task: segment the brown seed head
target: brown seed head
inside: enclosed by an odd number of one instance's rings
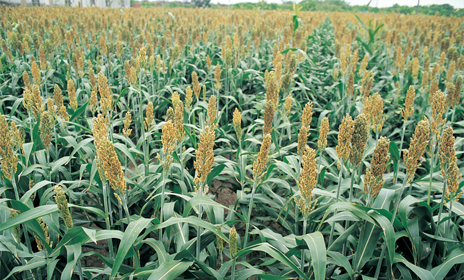
[[[34,83],[35,84],[40,86],[41,79],[40,70],[35,60],[32,62],[31,69],[32,75]]]
[[[351,117],[347,114],[343,119],[341,124],[339,127],[338,141],[338,145],[336,146],[336,150],[340,163],[342,164],[348,160],[350,156],[350,146],[353,133],[353,121]]]
[[[23,73],[23,79],[25,87],[30,89],[31,87],[29,76],[27,72],[25,70]]]
[[[144,124],[146,132],[147,131],[149,131],[151,129],[154,117],[153,112],[154,110],[153,103],[150,101],[147,106],[146,111],[146,115]]]
[[[56,186],[54,189],[55,195],[55,200],[60,213],[63,219],[68,230],[69,230],[74,227],[73,226],[73,222],[68,205],[68,201],[64,192],[60,186]]]
[[[124,126],[123,133],[125,137],[129,137],[131,133],[132,130],[130,129],[131,121],[131,115],[129,111],[127,113],[126,111],[124,122],[123,120]]]
[[[390,140],[382,136],[378,142],[373,154],[371,161],[371,168],[367,170],[366,175],[364,179],[364,190],[367,194],[371,193],[371,199],[375,198],[378,194],[384,185],[383,175],[385,171],[387,165],[390,159],[389,150]]]
[[[69,98],[70,102],[70,105],[73,110],[76,110],[78,106],[76,98],[76,92],[74,83],[72,79],[69,79],[67,83],[68,93]]]
[[[237,235],[235,227],[232,227],[232,228],[229,235],[229,245],[230,255],[233,259],[237,253]]]
[[[401,113],[404,119],[405,120],[406,120],[410,117],[411,117],[414,112],[413,104],[414,100],[415,93],[415,89],[413,85],[411,85],[408,90],[405,102],[405,107],[406,108],[402,109]]]
[[[312,119],[312,114],[313,104],[310,100],[305,106],[303,109],[302,116],[302,126],[304,126],[306,127],[308,132],[309,132],[310,126]]]
[[[383,126],[385,119],[383,116],[383,100],[380,94],[376,93],[375,94],[369,97],[365,100],[362,101],[364,101],[364,105],[363,112],[366,116],[368,120],[371,125],[371,127],[375,133],[380,133],[383,127]]]
[[[412,64],[412,75],[415,80],[418,76],[419,72],[419,60],[416,56],[414,59],[413,57]]]
[[[440,132],[441,128],[446,121],[446,119],[443,119],[443,115],[445,111],[445,103],[446,101],[444,93],[439,90],[433,93],[432,94],[431,99],[429,100],[432,111],[432,113],[431,131],[436,134],[438,139],[439,139]]]
[[[63,97],[62,92],[58,85],[56,83],[54,87],[54,92],[53,96],[55,104],[59,109],[62,105],[63,107]]]
[[[193,92],[190,86],[187,86],[186,93],[186,97],[185,99],[186,103],[186,107],[189,111],[192,107],[191,106],[193,99]]]
[[[253,166],[253,177],[257,182],[261,179],[264,174],[263,172],[265,167],[268,160],[268,155],[270,150],[271,142],[271,135],[269,134],[265,134],[263,138],[263,140],[257,159],[254,161]]]
[[[175,130],[174,125],[171,121],[170,119],[163,124],[162,129],[162,133],[161,140],[163,148],[164,159],[162,162],[163,167],[166,173],[167,172],[168,172],[171,164],[173,160],[172,155],[173,152],[175,148]],[[158,157],[161,162],[161,158],[159,154],[158,153]]]
[[[199,82],[197,73],[194,70],[192,73],[192,83],[194,94],[198,101],[201,90],[200,84]]]
[[[217,113],[217,104],[216,97],[215,95],[211,95],[208,104],[208,125],[214,127],[215,130],[215,125],[214,125]]]
[[[215,72],[214,76],[215,82],[215,87],[218,91],[222,86],[221,79],[221,67],[218,63],[215,68]]]
[[[204,131],[200,133],[198,147],[196,153],[196,159],[194,163],[194,167],[196,171],[196,176],[194,181],[196,186],[199,186],[206,181],[207,177],[210,173],[214,162],[214,151],[213,153],[215,134],[215,127],[206,126]]]
[[[45,111],[41,114],[40,119],[40,124],[39,128],[40,132],[40,137],[45,146],[47,150],[50,148],[50,145],[53,134],[53,129],[54,123],[52,115],[47,111]]]
[[[459,173],[459,168],[457,167],[457,163],[456,152],[454,146],[455,142],[455,138],[453,135],[453,129],[450,127],[448,127],[443,130],[443,135],[441,139],[440,148],[440,152],[439,156],[441,171],[442,176],[446,179],[447,187],[445,190],[445,196],[448,201],[453,200],[457,200],[461,193],[458,193],[459,189],[459,180],[463,177]]]
[[[241,114],[237,107],[235,109],[233,115],[233,122],[235,129],[238,141],[239,140],[240,140],[242,135],[241,120]]]
[[[27,87],[26,87],[23,93],[23,105],[28,113],[30,113],[33,107],[33,101],[31,92],[29,88]]]
[[[304,199],[309,203],[312,199],[312,191],[316,184],[316,177],[317,173],[316,162],[315,156],[316,158],[315,150],[311,148],[306,147],[301,157],[301,168],[300,179],[298,185],[300,192]]]
[[[368,139],[369,129],[369,125],[367,119],[364,114],[360,114],[355,118],[354,122],[353,131],[353,135],[351,140],[350,161],[357,168],[362,161],[366,145]]]
[[[413,177],[417,169],[421,164],[420,160],[425,151],[429,141],[428,140],[430,136],[430,124],[427,118],[423,119],[425,120],[420,121],[416,127],[414,134],[411,141],[409,149],[404,155],[404,161],[406,165],[407,180],[406,183],[409,183]]]
[[[42,99],[40,93],[39,86],[36,84],[34,84],[32,90],[32,98],[33,104],[32,108],[35,119],[38,121],[39,115],[44,111],[45,107],[46,106],[42,105]]]
[[[264,110],[264,116],[263,135],[268,134],[272,132],[272,125],[275,113],[275,107],[273,102],[271,101],[266,101],[265,107]]]
[[[174,125],[175,129],[176,139],[178,143],[181,143],[184,136],[183,122],[184,114],[184,106],[182,102],[179,102],[175,108],[174,109]]]
[[[326,117],[324,117],[321,122],[319,131],[318,148],[321,152],[322,151],[326,148],[327,144],[327,136],[330,128],[329,127],[329,119]]]
[[[92,90],[91,93],[90,102],[89,107],[90,105],[90,110],[92,113],[92,115],[96,112],[98,105],[97,106],[98,102],[97,94],[96,90]]]

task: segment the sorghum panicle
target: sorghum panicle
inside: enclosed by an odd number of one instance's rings
[[[373,154],[371,161],[371,168],[367,170],[366,175],[364,179],[364,184],[363,189],[366,194],[371,194],[371,199],[375,198],[378,194],[384,185],[383,176],[387,165],[390,159],[389,150],[390,140],[382,136],[379,140]]]
[[[429,141],[430,133],[430,125],[429,121],[426,117],[425,119],[419,122],[415,129],[415,131],[411,141],[409,149],[404,155],[404,161],[406,165],[407,181],[408,184],[413,177],[417,169],[421,164],[421,158],[424,153]]]

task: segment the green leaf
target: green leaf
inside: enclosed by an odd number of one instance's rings
[[[249,252],[250,251],[260,251],[264,252],[268,254],[272,257],[279,261],[283,264],[289,267],[294,271],[303,279],[309,280],[309,279],[291,260],[274,247],[266,243],[261,243],[259,244],[253,245],[239,251],[235,257],[237,259],[238,259],[243,255]]]
[[[13,227],[38,218],[52,213],[58,211],[58,208],[56,204],[51,204],[53,205],[45,205],[36,207],[24,212],[20,213],[18,216],[11,218],[5,222],[0,225],[0,232],[4,232],[3,231]]]
[[[154,238],[149,238],[141,242],[147,244],[150,246],[156,251],[158,258],[159,263],[162,264],[170,260],[169,255],[166,251],[161,241],[153,239]]]
[[[130,223],[124,233],[121,242],[121,244],[117,252],[113,267],[112,268],[110,278],[114,278],[118,272],[121,265],[126,256],[128,251],[134,246],[134,243],[140,233],[145,227],[151,223],[151,219],[139,218],[139,219]]]
[[[191,262],[165,262],[158,267],[158,268],[154,270],[150,277],[149,276],[148,280],[173,280],[175,279],[187,270],[193,263],[193,261],[189,261]]]
[[[381,229],[375,225],[371,223],[367,223],[362,227],[361,233],[359,237],[357,250],[356,250],[353,263],[353,270],[357,271],[361,270],[363,267],[371,257],[377,245],[378,240],[380,236]]]
[[[458,264],[463,263],[464,257],[464,250],[461,248],[457,248],[451,252],[447,257],[445,262],[434,268],[430,271],[435,279],[438,280],[443,280],[454,265]]]
[[[397,262],[401,262],[404,264],[411,270],[422,280],[435,280],[435,279],[434,275],[430,272],[424,269],[414,265],[406,260],[405,258],[398,254],[396,254],[395,257],[395,263]]]
[[[213,169],[207,177],[207,179],[206,181],[209,186],[213,185],[212,184],[213,179],[221,173],[224,169],[226,165],[224,164],[219,164],[219,165],[213,168]]]
[[[315,232],[308,234],[304,235],[303,238],[307,245],[310,250],[312,261],[312,265],[314,269],[315,280],[321,280],[325,279],[326,267],[327,260],[326,253],[326,249],[325,245],[324,238],[321,232]]]

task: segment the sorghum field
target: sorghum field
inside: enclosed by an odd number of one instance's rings
[[[461,18],[454,17],[303,12],[296,6],[294,11],[183,9],[132,9],[0,7],[0,156],[1,162],[0,209],[0,279],[154,279],[462,279],[464,275],[464,212],[461,174],[464,170],[464,121],[462,100],[464,67],[464,26]]]

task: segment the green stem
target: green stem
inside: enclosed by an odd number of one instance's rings
[[[434,157],[435,145],[435,140],[432,136],[431,149],[431,151],[432,155],[430,161],[430,175],[429,182],[428,193],[427,204],[430,205],[431,192],[432,186],[432,180],[434,168]]]
[[[197,234],[196,251],[196,258],[199,259],[200,257],[201,238],[201,227],[199,226],[197,226]],[[201,221],[202,215],[202,206],[203,205],[199,204],[198,208],[199,210],[198,217]],[[203,194],[203,182],[200,186],[200,196],[204,195]]]
[[[300,267],[302,272],[304,272],[305,260],[305,250],[303,249],[301,253],[301,265]],[[302,235],[304,235],[306,234],[307,222],[306,216],[303,221],[303,230]],[[302,279],[300,276],[300,280]]]
[[[231,275],[231,280],[235,280],[235,269],[236,263],[235,258],[232,262]]]
[[[162,190],[160,208],[160,219],[159,217],[160,223],[162,223],[164,219],[163,218],[164,211],[163,211],[165,195],[166,177],[167,173],[166,175],[167,171],[165,170],[163,170],[163,177]],[[159,231],[160,241],[163,242],[162,235],[162,230],[161,227]]]
[[[338,179],[338,186],[337,191],[336,202],[340,201],[339,200],[340,195],[340,191],[341,183],[343,175],[342,170],[343,170],[344,162],[341,162],[341,164]],[[334,225],[331,228],[331,230],[329,240],[329,248],[333,241],[333,238],[335,222],[334,221]],[[334,217],[337,213],[337,210],[335,208],[334,215]]]
[[[257,184],[257,182],[255,181],[252,188],[251,196],[248,209],[248,216],[246,226],[245,236],[243,249],[247,247],[247,245],[249,237],[249,231],[251,220],[251,216],[253,201],[256,188]]]
[[[399,153],[401,155],[404,139],[405,130],[406,128],[406,119],[403,124],[402,132],[401,136],[401,140],[400,144]],[[400,171],[400,163],[398,162],[396,170],[396,174],[394,182],[395,186],[397,184],[399,169]]]
[[[444,203],[445,194],[446,186],[446,182],[445,180],[444,184],[442,196],[440,204],[439,212],[437,222],[437,227],[436,227],[434,235],[436,236],[437,235],[439,230],[439,226],[443,209]],[[427,270],[430,270],[431,268],[432,263],[436,247],[437,246],[437,242],[434,242],[432,246],[431,252],[427,267]]]
[[[105,221],[107,229],[107,230],[111,230],[110,222],[109,220],[108,201],[107,190],[107,186],[106,182],[103,182],[103,194],[104,202],[105,216]],[[108,240],[109,252],[109,254],[111,259],[114,259],[114,255],[113,248],[112,240],[110,237]]]

